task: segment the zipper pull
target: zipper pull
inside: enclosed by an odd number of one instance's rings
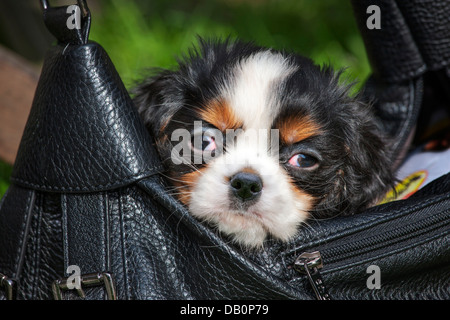
[[[323,266],[322,259],[319,250],[311,253],[307,252],[302,253],[296,260],[294,264],[294,268],[299,272],[307,275],[309,281],[311,285],[318,300],[331,300],[331,298],[327,292],[322,278],[319,271]]]

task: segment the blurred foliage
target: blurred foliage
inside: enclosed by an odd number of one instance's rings
[[[184,53],[195,44],[197,36],[205,38],[218,37],[223,38],[230,37],[254,42],[260,45],[297,52],[310,57],[318,64],[329,64],[337,69],[346,67],[346,76],[351,81],[357,80],[364,81],[370,71],[363,43],[354,20],[350,1],[344,0],[186,0],[90,0],[89,5],[91,10],[92,20],[90,39],[98,42],[105,48],[115,65],[127,88],[131,88],[135,82],[145,76],[144,70],[151,67],[160,67],[169,68],[174,66],[177,56]],[[6,190],[12,166],[0,162],[0,198]]]
[[[12,166],[4,162],[0,161],[0,200],[6,191],[9,185],[9,178],[12,170]]]
[[[107,50],[128,89],[135,81],[143,77],[143,70],[150,67],[170,67],[175,64],[176,56],[186,52],[196,41],[197,35],[206,38],[216,37],[225,38],[229,36],[272,48],[292,50],[310,57],[319,64],[327,63],[337,68],[347,67],[346,74],[350,80],[364,81],[370,71],[363,43],[355,23],[350,1],[336,0],[180,0],[173,1],[159,0],[144,1],[133,0],[102,0],[97,7],[91,9],[92,14],[91,39],[100,43]]]

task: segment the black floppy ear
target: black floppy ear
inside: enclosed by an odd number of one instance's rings
[[[172,110],[174,106],[173,99],[174,93],[173,76],[173,72],[168,70],[160,70],[159,73],[154,76],[147,78],[132,90],[133,97],[133,101],[138,110],[139,113],[145,124],[152,134],[156,137],[160,135],[162,130],[173,114]]]
[[[342,189],[343,194],[342,197],[348,201],[347,205],[351,211],[356,212],[376,204],[394,184],[395,179],[391,168],[392,166],[389,159],[389,141],[382,133],[376,123],[376,119],[371,112],[370,107],[361,102],[355,100],[348,110],[347,116],[348,116],[347,122],[349,129],[344,133],[345,153],[346,155],[342,170],[336,173],[344,177],[338,177],[345,185]]]
[[[179,88],[177,85],[177,73],[167,70],[163,70],[154,76],[148,78],[133,89],[133,101],[145,125],[153,137],[157,150],[164,165],[168,167],[171,157],[171,151],[173,147],[169,138],[168,134],[165,129],[173,116],[182,105],[181,103],[182,99]]]

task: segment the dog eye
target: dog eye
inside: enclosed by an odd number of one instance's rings
[[[194,151],[200,152],[211,151],[209,152],[214,151],[218,148],[218,144],[215,137],[208,134],[204,132],[200,132],[200,133],[195,134],[192,136],[191,143],[191,147],[192,147]]]
[[[211,137],[205,136],[202,143],[202,151],[212,151],[216,149],[217,147],[214,137]]]
[[[296,154],[289,159],[288,163],[292,166],[299,168],[311,168],[315,167],[318,163],[318,160],[314,157],[306,154],[298,153],[300,154]]]

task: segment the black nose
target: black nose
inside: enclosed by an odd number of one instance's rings
[[[239,172],[232,177],[230,181],[231,189],[234,195],[238,198],[244,201],[252,200],[258,198],[261,194],[262,188],[263,186],[261,178],[256,174],[245,172]]]

